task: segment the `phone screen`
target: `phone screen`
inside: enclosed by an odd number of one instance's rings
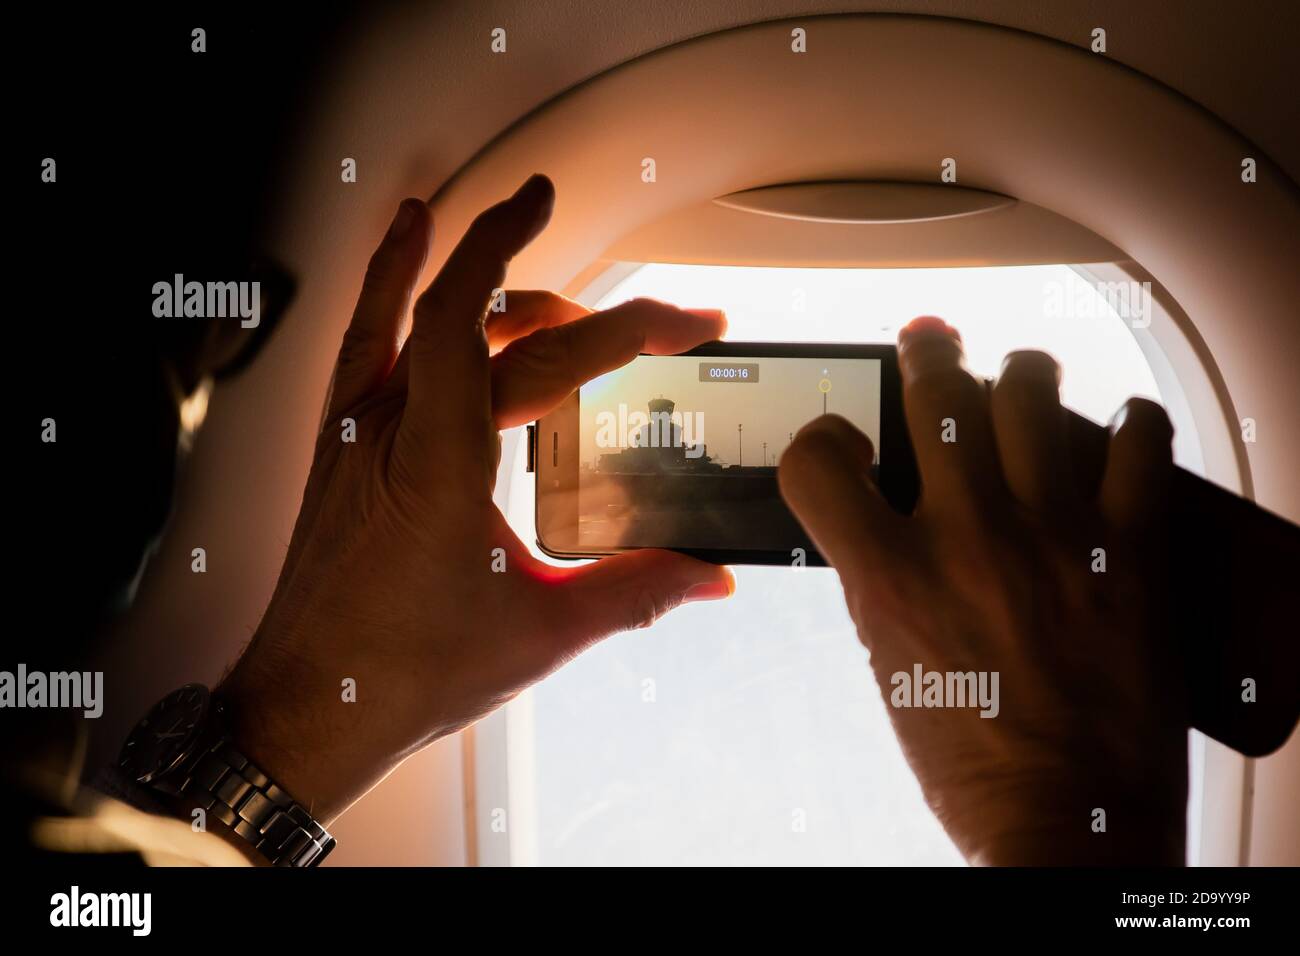
[[[642,357],[581,386],[578,405],[577,545],[582,552],[642,547],[719,550],[782,550],[809,545],[807,536],[784,504],[777,483],[777,464],[803,424],[828,412],[846,418],[871,438],[879,460],[882,396],[882,362],[875,358],[776,357],[679,355]]]

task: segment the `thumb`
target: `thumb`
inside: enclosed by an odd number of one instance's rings
[[[723,599],[735,592],[735,579],[729,569],[670,551],[647,549],[612,556],[572,571],[563,586],[567,599],[564,604],[570,610],[560,636],[572,653],[609,635],[625,630],[647,627],[668,611],[685,602]]]

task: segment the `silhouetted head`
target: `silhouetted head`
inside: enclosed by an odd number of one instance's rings
[[[104,623],[131,605],[147,561],[156,548],[173,509],[176,485],[215,384],[238,375],[251,363],[269,337],[291,296],[293,281],[280,269],[263,264],[236,279],[248,293],[258,292],[258,320],[255,326],[237,315],[215,316],[149,314],[148,299],[142,297],[144,317],[123,334],[116,325],[90,337],[84,352],[61,367],[48,395],[42,399],[41,421],[48,424],[40,480],[45,494],[59,503],[52,531],[38,546],[32,567],[37,594],[59,633],[46,643],[52,655],[77,656]]]

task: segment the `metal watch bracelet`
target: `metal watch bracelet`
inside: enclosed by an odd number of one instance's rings
[[[283,790],[245,757],[224,736],[215,743],[203,749],[189,761],[176,785],[177,794],[215,817],[252,846],[274,866],[309,867],[319,865],[336,845],[335,839]]]

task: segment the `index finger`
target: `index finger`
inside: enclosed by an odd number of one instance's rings
[[[553,185],[545,176],[533,176],[508,199],[479,214],[453,250],[440,271],[415,304],[412,334],[405,346],[409,359],[406,371],[407,397],[398,434],[398,446],[420,470],[436,467],[448,447],[459,450],[490,471],[493,446],[489,394],[489,349],[483,323],[495,288],[501,288],[509,262],[543,230],[550,218],[555,196]],[[447,414],[448,397],[455,403],[456,413]]]
[[[906,531],[907,520],[893,511],[869,478],[875,451],[868,437],[848,421],[834,414],[821,416],[804,426],[781,458],[778,475],[781,494],[820,551],[839,573],[854,620],[875,608],[889,593],[887,582],[895,580],[897,570],[910,564],[912,551]],[[867,621],[857,621],[865,636]]]
[[[495,354],[515,340],[526,336],[539,329],[566,324],[590,314],[593,310],[563,295],[547,290],[502,290],[499,307],[495,299],[487,314],[485,326],[490,351]]]
[[[515,340],[492,359],[492,410],[499,428],[510,428],[542,417],[588,380],[625,365],[641,353],[675,354],[721,337],[727,328],[724,313],[715,309],[686,310],[650,299],[635,299],[621,305],[560,325],[541,328],[524,338]]]

